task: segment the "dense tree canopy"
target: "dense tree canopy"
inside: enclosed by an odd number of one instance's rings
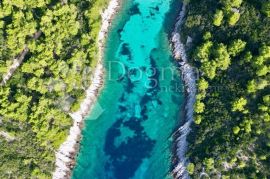
[[[189,58],[193,65],[199,69],[200,77],[197,83],[198,92],[196,97],[194,123],[190,137],[188,155],[191,164],[186,167],[192,178],[199,178],[203,171],[211,178],[218,178],[220,175],[223,178],[269,178],[270,174],[270,156],[269,152],[270,148],[270,103],[270,85],[270,35],[269,0],[264,0],[260,1],[252,0],[191,0],[188,6],[187,12],[187,16],[182,33],[183,37],[191,36],[193,40],[192,48],[189,48]]]
[[[95,1],[89,0],[82,1],[74,0],[65,1],[39,0],[4,0],[0,2],[0,83],[3,79],[1,78],[20,57],[25,51],[25,56],[22,57],[22,62],[8,81],[0,86],[0,132],[3,131],[14,138],[11,142],[0,136],[1,149],[0,150],[0,178],[50,178],[53,170],[54,170],[55,152],[67,137],[72,120],[68,114],[77,110],[81,101],[85,95],[85,90],[91,82],[90,75],[84,70],[95,65],[96,61],[97,51],[96,42],[101,20],[100,12],[104,9],[108,1],[99,0]]]

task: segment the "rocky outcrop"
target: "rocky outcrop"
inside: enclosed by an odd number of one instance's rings
[[[65,179],[71,177],[71,172],[75,164],[75,159],[79,144],[84,118],[88,115],[91,110],[91,108],[95,102],[99,92],[102,87],[103,83],[104,71],[102,63],[105,40],[107,36],[111,22],[114,16],[120,8],[120,0],[111,0],[109,4],[107,9],[102,13],[102,22],[101,29],[98,36],[98,43],[99,53],[98,64],[93,75],[92,82],[90,86],[86,91],[86,97],[81,104],[80,108],[77,112],[70,114],[74,121],[70,131],[69,135],[64,143],[60,147],[56,154],[56,168],[53,174],[53,179]]]
[[[182,179],[189,178],[188,172],[186,171],[186,167],[188,163],[188,159],[185,157],[188,145],[187,138],[191,130],[191,125],[193,122],[193,117],[194,111],[193,107],[196,100],[196,78],[193,67],[187,63],[188,61],[185,46],[181,41],[181,37],[180,33],[186,12],[186,4],[184,3],[180,12],[172,37],[173,52],[175,59],[179,60],[180,67],[184,84],[185,84],[187,95],[186,97],[185,114],[184,124],[177,130],[176,147],[176,154],[178,163],[177,164],[173,171],[174,178],[180,178]]]

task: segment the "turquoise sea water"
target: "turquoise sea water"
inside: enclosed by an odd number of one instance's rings
[[[125,0],[121,11],[115,20],[107,40],[104,63],[106,70],[106,76],[105,85],[94,108],[89,116],[86,120],[76,166],[73,172],[73,179],[80,179],[96,178],[101,179],[119,179],[134,178],[139,179],[144,178],[149,179],[170,178],[170,173],[172,159],[171,155],[172,151],[172,134],[179,123],[180,118],[181,106],[183,102],[182,85],[179,74],[172,59],[169,47],[168,35],[177,14],[176,6],[181,2],[177,0]]]

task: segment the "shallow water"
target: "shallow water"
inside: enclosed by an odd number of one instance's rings
[[[73,178],[79,179],[90,178],[106,179],[111,178],[123,179],[128,178],[152,178],[156,179],[161,178],[171,178],[170,174],[172,159],[172,135],[179,122],[180,118],[181,106],[183,102],[182,83],[178,72],[171,56],[167,32],[173,25],[174,18],[177,14],[175,7],[177,0],[128,0],[124,2],[121,11],[115,20],[107,41],[105,55],[106,78],[104,88],[101,93],[98,100],[86,121],[76,166],[73,172]],[[176,13],[168,13],[171,11]]]

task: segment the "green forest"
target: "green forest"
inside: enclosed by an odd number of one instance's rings
[[[55,152],[68,135],[69,129],[72,123],[72,119],[68,114],[77,110],[81,101],[85,95],[85,90],[91,82],[89,78],[91,72],[90,68],[95,66],[98,50],[96,44],[97,37],[101,23],[101,13],[107,5],[108,0],[87,0],[83,1],[77,0],[40,0],[36,1],[32,0],[1,0],[0,5],[0,125],[0,178],[28,178],[32,177],[39,178],[50,178],[54,168],[55,156]],[[9,71],[12,75],[10,77],[4,78]]]
[[[270,0],[190,0],[187,11],[186,20],[181,33],[186,39],[190,36],[193,40],[192,45],[188,46],[189,59],[193,66],[197,68],[199,72],[197,84],[198,91],[194,107],[195,111],[195,123],[192,128],[192,132],[188,139],[190,144],[187,155],[190,161],[187,169],[192,178],[216,178],[221,177],[225,179],[230,178],[234,179],[243,178],[259,178],[257,179],[269,178],[270,174],[270,88]]]
[[[91,68],[95,67],[98,57],[97,38],[101,23],[101,13],[108,4],[107,0],[0,0],[0,158],[0,178],[32,178],[45,179],[50,178],[55,167],[55,153],[66,138],[73,121],[69,114],[78,110],[80,103],[85,98],[85,90],[91,83]],[[190,162],[186,168],[192,178],[209,178],[238,179],[247,178],[268,179],[270,175],[270,41],[270,0],[184,0],[188,2],[186,18],[180,33],[184,40],[192,39],[192,43],[188,43],[187,48],[190,63],[198,70],[197,91],[196,102],[194,106],[195,114],[191,133],[188,138],[189,146],[187,156]]]

